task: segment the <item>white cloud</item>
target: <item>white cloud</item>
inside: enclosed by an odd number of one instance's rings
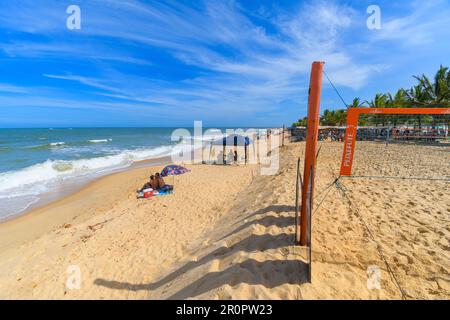
[[[256,110],[274,110],[277,104],[285,100],[305,102],[311,62],[315,60],[326,60],[326,70],[336,85],[358,90],[368,83],[372,75],[386,69],[386,65],[359,59],[353,50],[357,44],[366,45],[372,39],[350,44],[343,39],[343,34],[355,31],[355,22],[359,13],[347,5],[332,1],[310,1],[289,12],[261,10],[257,12],[271,28],[270,32],[250,18],[235,1],[214,1],[196,2],[189,7],[179,2],[153,2],[149,4],[140,1],[94,0],[84,2],[82,6],[82,29],[73,40],[69,41],[70,32],[65,29],[64,14],[60,18],[60,5],[51,6],[56,2],[48,1],[49,5],[24,0],[19,3],[18,18],[0,12],[0,22],[6,27],[16,30],[46,35],[51,41],[28,40],[24,41],[12,41],[2,44],[2,48],[9,56],[28,57],[61,57],[77,59],[100,60],[106,64],[95,64],[100,70],[63,70],[57,74],[44,74],[45,77],[63,81],[75,81],[89,87],[89,94],[116,100],[124,106],[132,104],[162,105],[184,111],[190,110],[198,113],[229,112],[252,112]],[[186,65],[197,67],[200,71],[181,80],[163,81],[123,72],[114,62],[120,62],[145,66],[152,61],[148,58],[136,57],[135,52],[140,49],[149,50],[156,46]],[[418,9],[413,15],[387,20],[382,31],[376,36],[376,40],[399,39],[408,39],[415,44],[426,38],[437,24],[447,24],[438,17],[437,21],[424,22],[426,10]]]
[[[29,88],[17,86],[8,84],[4,84],[0,83],[0,92],[11,93],[19,93],[17,94],[23,93],[27,93]]]
[[[447,1],[435,0],[428,1],[416,1],[411,4],[412,13],[400,17],[384,18],[381,29],[374,33],[375,40],[389,40],[396,41],[397,44],[405,46],[413,46],[418,47],[422,45],[429,45],[436,41],[441,41],[443,36],[448,38],[448,30],[450,30],[450,8]],[[405,9],[409,5],[405,3]]]

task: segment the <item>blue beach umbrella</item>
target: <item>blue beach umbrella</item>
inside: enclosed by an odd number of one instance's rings
[[[252,143],[251,139],[249,137],[241,135],[235,134],[233,134],[228,136],[214,142],[215,145],[234,146],[247,146]]]

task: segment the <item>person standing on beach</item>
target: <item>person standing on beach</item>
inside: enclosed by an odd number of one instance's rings
[[[227,164],[229,165],[233,163],[234,155],[233,151],[231,150],[230,150],[227,155],[226,165]]]

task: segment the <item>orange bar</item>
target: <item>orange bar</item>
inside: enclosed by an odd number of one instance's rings
[[[318,134],[320,109],[320,101],[322,85],[323,66],[325,62],[314,62],[312,66],[309,91],[307,125],[307,131],[305,153],[305,159],[302,192],[302,199],[300,223],[300,245],[305,246],[307,243],[307,233],[308,227],[307,210],[308,194],[312,199],[314,188],[314,180],[310,180],[312,167],[315,173],[318,138]],[[310,181],[312,185],[308,185]]]
[[[347,125],[345,135],[344,144],[344,148],[341,165],[340,174],[342,176],[351,176],[351,171],[353,160],[357,131],[358,120],[359,114],[358,109],[350,108],[347,114]]]

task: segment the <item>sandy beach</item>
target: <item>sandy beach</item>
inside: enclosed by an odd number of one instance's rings
[[[450,300],[450,41],[450,0],[411,1],[217,0],[182,1],[114,0],[101,1],[1,0],[0,17],[0,300],[65,300],[73,302],[87,300],[142,301],[147,315],[166,313],[177,317],[229,318],[262,315],[267,318],[304,311],[305,300],[371,300],[393,305],[392,301]],[[415,312],[410,303],[401,304],[409,311]],[[317,312],[338,309],[313,307]]]
[[[364,178],[339,180],[339,188],[332,184],[339,172],[342,142],[322,142],[317,171],[315,205],[317,209],[313,217],[313,283],[307,283],[307,257],[305,248],[294,246],[294,217],[296,158],[303,157],[304,142],[288,144],[280,149],[280,169],[276,175],[261,176],[259,166],[187,165],[193,171],[176,178],[176,189],[173,195],[138,201],[134,193],[145,181],[149,173],[161,170],[163,166],[137,168],[103,177],[70,196],[0,225],[0,299],[401,299],[403,294],[406,299],[450,299],[450,189],[448,180],[409,180]],[[395,162],[387,161],[383,163],[388,173],[450,176],[445,165],[428,168],[421,166],[411,167],[411,155],[420,154],[426,160],[450,163],[448,153],[434,147],[393,145],[388,149],[398,156]],[[375,176],[373,154],[381,146],[361,142],[355,170]],[[380,289],[367,288],[369,266],[376,266],[381,272]],[[70,266],[78,266],[82,280],[79,289],[67,289]]]

